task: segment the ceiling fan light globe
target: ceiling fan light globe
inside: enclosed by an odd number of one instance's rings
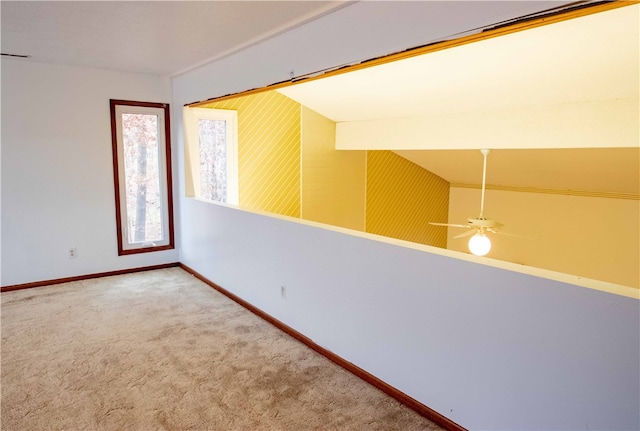
[[[469,239],[468,247],[471,253],[477,256],[484,256],[490,251],[491,247],[491,241],[486,235],[482,234],[476,234]]]

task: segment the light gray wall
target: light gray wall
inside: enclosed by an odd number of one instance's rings
[[[178,260],[177,250],[118,257],[117,248],[109,102],[109,98],[157,102],[171,102],[171,86],[169,80],[152,76],[45,64],[28,61],[2,58],[2,199],[2,285],[8,285],[173,262]],[[77,247],[77,258],[69,259],[67,254],[70,247]]]
[[[174,79],[174,128],[180,180],[180,261],[331,350],[469,429],[505,430],[528,429],[640,429],[640,315],[638,300],[435,254],[316,227],[185,198],[180,106],[184,104],[288,79],[291,70],[301,74],[418,45],[483,24],[549,7],[550,3],[532,2],[427,3],[358,2],[326,17]],[[287,299],[280,298],[280,285],[287,286]]]
[[[324,346],[469,429],[504,430],[638,429],[639,310],[637,300],[336,232],[193,200],[185,205],[184,220],[195,228],[182,230],[182,261],[202,274]],[[286,300],[279,297],[282,284],[287,290]]]

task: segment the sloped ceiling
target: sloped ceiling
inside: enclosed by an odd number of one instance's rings
[[[509,110],[524,104],[537,105],[574,101],[634,98],[638,100],[640,6],[636,4],[566,23],[570,31],[558,35],[559,27],[546,26],[538,33],[539,41],[529,37],[536,32],[526,31],[386,65],[289,87],[283,93],[327,117],[337,121],[464,112],[492,109]],[[96,1],[78,2],[56,1],[2,1],[1,6],[2,52],[28,55],[35,61],[171,76],[225,56],[343,7],[363,4],[359,2],[325,1],[186,1],[146,2]],[[488,183],[507,186],[602,191],[639,194],[640,149],[615,149],[616,142],[608,142],[609,148],[582,150],[554,149],[545,153],[527,150],[494,150],[489,159]],[[479,184],[481,176],[481,157],[478,151],[397,151],[403,156],[453,183]],[[489,2],[482,8],[521,7],[522,14],[557,6],[554,2]],[[474,5],[463,2],[442,2],[439,7],[462,12]],[[602,21],[626,11],[618,24],[610,25]]]
[[[637,97],[639,91],[638,68],[640,4],[621,8],[485,40],[285,88],[281,92],[336,122],[357,121],[403,117],[500,110],[531,106]]]
[[[630,100],[637,111],[640,79],[640,5],[636,4],[559,23],[536,28],[403,60],[296,85],[279,90],[287,96],[337,122],[361,121],[475,112],[497,112],[530,107],[559,106],[573,103]],[[494,150],[489,158],[487,182],[491,184],[505,186],[636,194],[640,194],[640,141],[635,147],[619,148],[614,140],[602,141],[602,148],[562,148],[562,142],[554,142],[551,149],[518,149],[518,142],[513,142],[513,149]],[[398,154],[454,183],[480,184],[482,176],[482,156],[477,149],[472,151],[412,150],[395,150]],[[636,129],[640,128],[640,114],[636,114]]]
[[[487,183],[492,185],[531,189],[549,189],[564,191],[624,194],[636,196],[640,194],[640,148],[586,148],[584,149],[537,149],[495,150],[490,153],[487,160]],[[478,150],[430,151],[420,151],[409,150],[396,153],[455,184],[481,184],[483,157]]]

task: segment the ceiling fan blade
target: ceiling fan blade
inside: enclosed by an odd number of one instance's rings
[[[429,222],[430,225],[441,226],[451,227],[466,228],[470,228],[470,226],[457,224],[439,223],[433,222]]]
[[[461,234],[457,235],[453,237],[455,239],[464,237],[472,235],[476,233],[476,231],[474,230],[470,230],[467,232],[465,232]]]
[[[503,235],[517,238],[524,239],[533,239],[530,237],[524,236],[516,234],[509,233],[500,231],[495,231],[497,232],[492,232],[501,235]]]
[[[494,228],[488,228],[487,231],[492,233],[495,234],[513,237],[524,239],[533,239],[531,238],[526,236],[510,233],[497,230]]]

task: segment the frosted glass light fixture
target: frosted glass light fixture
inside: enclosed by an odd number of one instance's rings
[[[477,256],[484,256],[490,251],[491,247],[491,242],[487,236],[483,233],[477,233],[469,239],[468,247],[471,253]]]

